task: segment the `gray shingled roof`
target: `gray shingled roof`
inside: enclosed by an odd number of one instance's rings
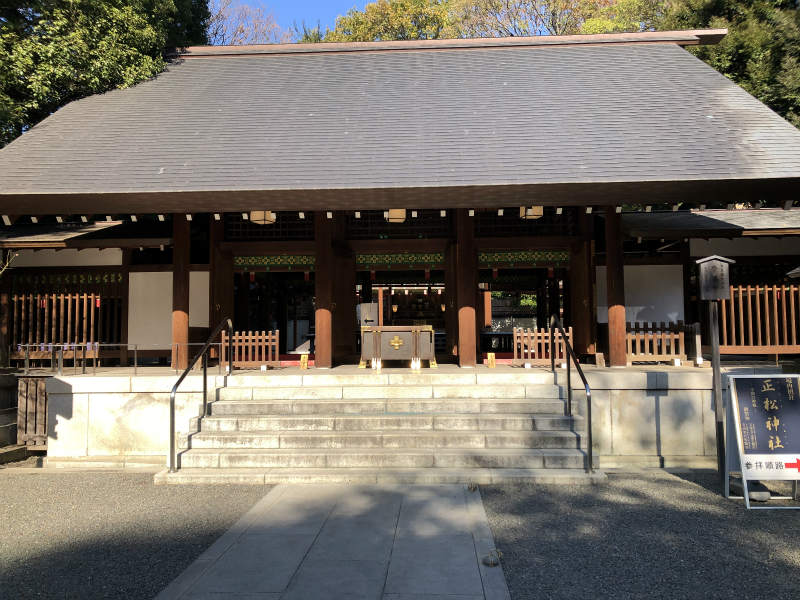
[[[622,225],[625,232],[634,237],[653,238],[689,237],[736,237],[744,235],[782,235],[788,232],[800,232],[800,209],[754,209],[752,210],[711,210],[626,213],[622,215]]]
[[[71,103],[0,151],[0,213],[107,211],[140,212],[239,210],[266,206],[275,209],[512,206],[516,204],[566,204],[686,200],[786,198],[800,186],[800,132],[727,79],[674,43],[523,47],[262,55],[192,58],[173,64],[155,80]]]

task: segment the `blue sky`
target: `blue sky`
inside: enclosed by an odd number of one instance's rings
[[[365,0],[268,0],[264,1],[252,0],[243,0],[248,4],[261,6],[267,11],[272,13],[281,27],[288,30],[295,22],[300,26],[305,19],[306,24],[313,28],[319,20],[324,31],[326,26],[332,28],[338,15],[343,14],[355,6],[362,10],[366,4]]]

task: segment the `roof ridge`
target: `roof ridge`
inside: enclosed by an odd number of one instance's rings
[[[653,31],[622,33],[580,35],[472,38],[362,42],[262,44],[256,45],[222,46],[191,46],[176,52],[173,56],[184,58],[223,56],[292,54],[379,51],[465,49],[512,47],[536,47],[611,44],[672,43],[683,46],[716,44],[728,33],[728,29],[695,29],[693,30]]]

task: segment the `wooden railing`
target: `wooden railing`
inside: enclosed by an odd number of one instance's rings
[[[230,351],[232,356],[230,360],[235,368],[270,366],[280,366],[279,347],[279,331],[246,332],[232,332]],[[227,343],[228,337],[227,332],[223,330],[222,335],[223,349]],[[223,368],[227,363],[228,357],[223,354],[222,362]]]
[[[551,333],[546,329],[513,328],[513,365],[530,364],[536,366],[546,366],[550,364]],[[566,358],[566,350],[563,338],[559,332],[555,332],[555,348],[554,352],[556,361],[560,361]],[[568,341],[572,344],[572,327],[566,329]]]
[[[730,286],[730,298],[720,302],[720,354],[791,354],[800,353],[800,333],[798,329],[798,320],[800,309],[800,286],[790,285],[742,286]]]
[[[22,360],[27,350],[29,359],[49,358],[53,352],[46,346],[53,344],[82,346],[96,342],[119,342],[122,325],[122,305],[119,298],[107,298],[95,293],[25,293],[11,295],[9,326],[11,330],[9,338],[11,347],[11,359]],[[92,358],[96,350],[88,347],[85,357]],[[68,350],[65,356],[72,353]]]
[[[686,336],[686,328],[683,322],[674,323],[661,322],[657,323],[627,323],[626,330],[627,358],[628,363],[640,362],[687,361]]]

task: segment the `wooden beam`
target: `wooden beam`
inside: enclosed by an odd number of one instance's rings
[[[353,252],[357,254],[386,253],[396,254],[400,248],[403,252],[415,253],[436,252],[443,252],[447,242],[447,238],[433,238],[429,239],[401,239],[357,240],[348,240],[349,245]]]
[[[475,244],[478,250],[513,250],[558,249],[566,249],[570,248],[571,244],[580,239],[578,236],[516,236],[512,237],[479,237],[475,238]]]
[[[608,343],[609,367],[622,366],[627,365],[626,344],[626,329],[624,277],[623,242],[621,227],[621,215],[615,212],[615,207],[609,206],[606,210],[605,221],[606,243],[606,261],[608,320]]]
[[[172,325],[172,367],[181,370],[188,366],[189,354],[188,346],[189,338],[189,284],[190,272],[189,268],[190,260],[190,223],[182,218],[174,218],[173,223],[173,236],[174,240],[173,255],[173,302]]]
[[[334,301],[333,296],[334,264],[332,248],[333,236],[333,223],[331,219],[327,219],[325,212],[318,211],[314,213],[315,229],[315,337],[315,367],[320,368],[331,368],[333,364],[333,319],[332,314]]]
[[[225,251],[232,252],[234,256],[261,255],[293,255],[314,254],[316,250],[316,246],[313,240],[288,240],[284,241],[220,241],[220,250]],[[222,222],[211,221],[222,224]]]

